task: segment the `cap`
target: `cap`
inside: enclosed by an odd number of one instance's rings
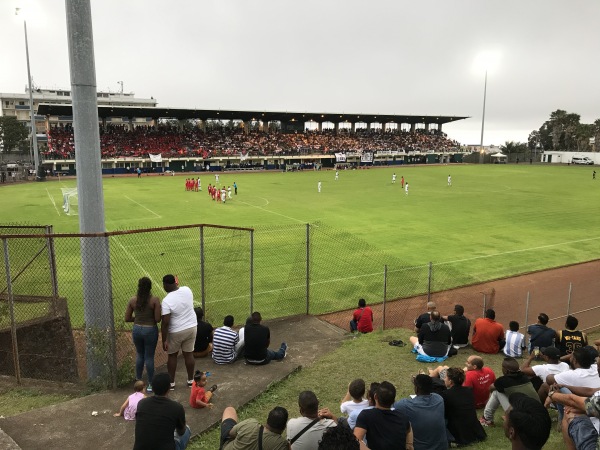
[[[551,346],[550,346],[542,349],[541,348],[541,353],[544,355],[549,357],[553,359],[559,359],[560,357],[560,352],[558,348]]]

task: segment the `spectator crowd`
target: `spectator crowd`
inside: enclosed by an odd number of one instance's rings
[[[433,130],[427,131],[419,129],[414,132],[390,130],[367,130],[359,129],[354,132],[343,129],[336,132],[332,130],[285,133],[277,131],[265,132],[254,130],[247,133],[240,127],[211,127],[204,130],[197,127],[181,129],[171,125],[161,125],[157,127],[137,126],[130,130],[126,125],[108,125],[100,128],[100,141],[102,158],[137,157],[146,157],[149,153],[171,158],[182,157],[197,157],[208,158],[218,156],[243,156],[327,154],[345,152],[374,152],[382,150],[405,152],[417,151],[424,152],[432,151],[443,152],[452,151],[461,147],[458,142],[448,139],[444,133]],[[48,131],[48,145],[43,154],[46,159],[74,159],[75,154],[73,126],[52,126]]]

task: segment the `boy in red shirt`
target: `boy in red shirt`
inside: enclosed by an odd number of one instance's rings
[[[214,393],[217,389],[217,384],[214,385],[206,392],[204,388],[207,382],[207,378],[206,373],[201,371],[197,370],[194,375],[194,382],[191,389],[190,400],[190,406],[199,409],[207,407],[212,409],[213,405],[210,401]]]

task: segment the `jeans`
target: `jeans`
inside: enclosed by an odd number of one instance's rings
[[[589,417],[585,416],[576,416],[570,423],[568,427],[568,433],[578,450],[594,450],[597,448],[598,434]]]
[[[176,450],[185,450],[189,442],[191,436],[191,432],[190,428],[186,424],[186,428],[185,431],[183,435],[179,436],[176,430],[174,433],[174,438]]]
[[[287,347],[283,342],[280,348],[277,352],[276,352],[270,349],[267,349],[267,356],[265,360],[265,364],[271,361],[272,360],[281,360],[284,358]]]
[[[156,347],[158,340],[158,326],[151,326],[153,327],[146,326],[134,325],[132,334],[133,340],[136,350],[136,379],[141,381],[143,372],[144,365],[145,363],[149,383],[151,383],[154,375],[154,358]]]
[[[489,421],[493,421],[495,412],[498,408],[501,405],[505,412],[509,408],[510,404],[509,405],[508,397],[504,394],[494,390],[491,394],[485,407],[484,412],[484,418]]]
[[[358,322],[357,322],[353,319],[351,319],[349,324],[351,333],[352,332],[356,332],[357,330]]]

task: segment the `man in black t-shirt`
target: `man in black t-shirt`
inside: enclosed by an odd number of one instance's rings
[[[245,346],[244,351],[247,364],[260,365],[267,364],[272,360],[282,360],[286,355],[287,346],[285,342],[282,342],[280,349],[276,352],[267,348],[270,344],[270,332],[269,328],[261,324],[262,318],[260,312],[252,312],[251,319],[246,325],[245,330]]]
[[[426,323],[430,322],[430,316],[433,311],[436,311],[437,307],[435,303],[436,302],[428,302],[427,305],[427,312],[422,314],[415,319],[415,332],[418,333],[423,325]]]
[[[464,306],[457,304],[454,308],[455,314],[444,317],[451,325],[452,342],[453,346],[459,348],[469,346],[469,338],[471,326],[471,322],[468,318],[464,316]]]
[[[203,320],[204,313],[202,307],[194,308],[197,318],[197,330],[194,348],[194,357],[198,358],[205,357],[211,352],[213,347],[212,343],[213,339],[213,329],[212,325],[204,321]]]
[[[404,413],[396,410],[391,410],[396,394],[396,390],[393,384],[383,381],[377,389],[374,396],[375,400],[375,408],[371,409],[365,409],[360,412],[356,420],[356,425],[354,429],[354,434],[359,441],[361,441],[366,438],[370,450],[403,450],[408,447],[413,449],[413,434],[409,419]]]
[[[444,357],[448,355],[451,342],[451,333],[448,326],[444,324],[438,311],[431,312],[431,320],[422,326],[417,336],[411,336],[409,340],[415,351],[420,355],[432,357]]]
[[[186,423],[185,413],[183,405],[166,397],[170,386],[170,376],[166,373],[160,373],[155,375],[152,381],[154,396],[141,399],[137,406],[134,450],[185,450],[192,433]]]

